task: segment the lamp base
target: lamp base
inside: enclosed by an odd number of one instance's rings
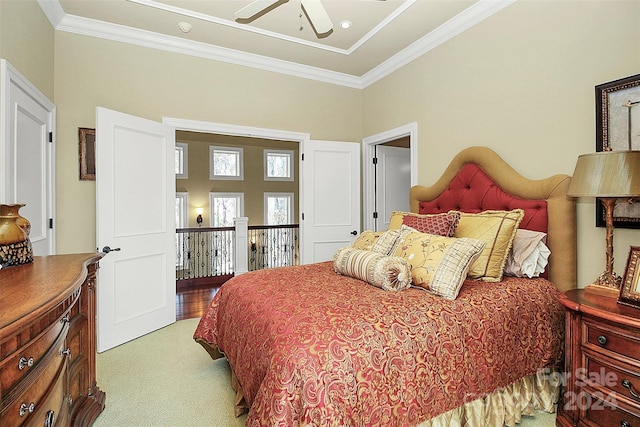
[[[612,273],[604,272],[595,280],[593,284],[588,285],[585,289],[585,293],[594,295],[598,295],[607,297],[616,298],[619,296],[621,282],[622,278]]]

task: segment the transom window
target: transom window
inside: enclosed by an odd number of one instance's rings
[[[215,180],[243,180],[243,147],[232,147],[210,146],[210,179]]]
[[[211,227],[229,227],[234,226],[234,218],[243,216],[244,208],[244,193],[225,193],[211,192],[210,197]]]
[[[293,214],[294,210],[293,207],[294,193],[264,193],[265,219],[265,225],[277,225],[292,224]]]
[[[294,151],[290,150],[272,150],[264,150],[264,168],[265,174],[264,179],[274,181],[293,181],[294,177],[293,170],[294,160],[293,162]]]

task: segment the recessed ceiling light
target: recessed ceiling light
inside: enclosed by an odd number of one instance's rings
[[[344,20],[339,23],[339,24],[341,28],[346,29],[350,28],[352,26],[352,22],[349,20]]]

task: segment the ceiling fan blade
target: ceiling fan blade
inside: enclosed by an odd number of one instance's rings
[[[249,19],[263,11],[280,2],[282,0],[256,0],[251,3],[243,8],[234,13],[237,19]]]
[[[333,28],[332,22],[325,9],[321,1],[322,0],[301,0],[302,6],[315,31],[318,35],[322,35],[331,31]]]

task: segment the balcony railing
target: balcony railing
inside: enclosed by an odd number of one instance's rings
[[[235,275],[254,270],[299,264],[299,224],[272,226],[247,226],[247,218],[237,218],[234,227],[217,227],[185,228],[176,230],[176,279],[178,288],[182,289],[202,285],[219,285]]]

